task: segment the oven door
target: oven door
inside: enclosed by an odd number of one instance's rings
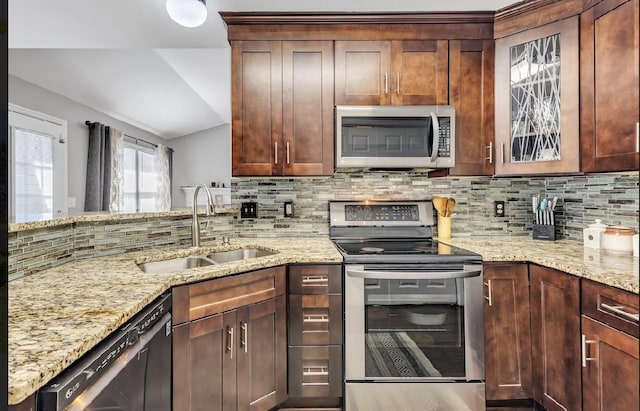
[[[346,265],[345,270],[345,376],[347,381],[477,381],[484,380],[484,350],[482,288],[482,265],[460,265],[455,266],[401,265]]]

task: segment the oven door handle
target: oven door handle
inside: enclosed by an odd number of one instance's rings
[[[345,273],[349,276],[367,279],[448,279],[465,278],[479,276],[481,273],[481,269],[454,271],[374,271],[351,269],[347,269]]]

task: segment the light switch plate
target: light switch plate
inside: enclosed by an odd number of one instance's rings
[[[243,202],[241,205],[241,213],[240,217],[243,218],[257,218],[257,203],[255,202]]]
[[[284,203],[284,217],[293,217],[294,215],[294,206],[292,201],[288,201]]]

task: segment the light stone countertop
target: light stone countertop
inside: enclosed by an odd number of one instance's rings
[[[69,213],[57,215],[52,215],[41,220],[19,222],[10,219],[8,226],[8,233],[44,228],[62,226],[80,222],[107,222],[131,220],[165,217],[174,217],[191,216],[193,212],[192,208],[177,208],[169,211],[161,212],[120,213],[106,212],[87,212]],[[238,212],[239,208],[237,206],[226,205],[216,208],[215,214],[234,214]],[[198,215],[204,215],[206,209],[203,207],[198,207]]]
[[[342,257],[328,238],[274,238],[252,239],[233,239],[231,245],[226,247],[206,244],[200,251],[185,247],[172,247],[77,261],[9,282],[9,340],[9,404],[18,404],[36,391],[164,292],[174,286],[288,263],[342,263]],[[583,248],[582,244],[564,240],[552,242],[535,240],[521,236],[498,237],[455,237],[447,243],[480,253],[485,261],[529,261],[633,292],[638,294],[638,259],[631,256]],[[214,251],[230,250],[240,247],[253,247],[277,251],[275,255],[163,274],[145,274],[135,264]]]
[[[639,290],[639,259],[629,254],[622,254],[609,251],[586,248],[581,243],[567,240],[550,241],[540,240],[534,240],[527,236],[488,236],[454,237],[446,243],[481,254],[484,262],[517,261],[527,261],[609,285],[638,294]]]
[[[342,263],[342,257],[328,238],[275,238],[271,239],[233,239],[230,246],[205,246],[198,250],[184,247],[166,248],[77,261],[9,282],[8,315],[8,377],[8,404],[18,404],[44,385],[172,286],[290,263]],[[148,274],[141,271],[136,264],[156,260],[235,249],[240,247],[253,247],[277,251],[274,255],[163,274]]]

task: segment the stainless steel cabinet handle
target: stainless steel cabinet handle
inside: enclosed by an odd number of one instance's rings
[[[278,144],[279,143],[275,142],[275,152],[274,156],[275,164],[278,164]]]
[[[500,159],[501,163],[503,163],[505,162],[504,157],[504,143],[501,143],[500,146]]]
[[[491,308],[492,304],[492,295],[491,280],[487,280],[487,282],[484,282],[484,284],[487,288],[488,290],[488,294],[483,298],[486,299],[488,302],[488,304]]]
[[[243,349],[246,354],[248,350],[248,323],[244,322],[241,325],[241,346]]]
[[[384,79],[384,91],[385,95],[388,95],[389,93],[389,87],[388,76],[388,72],[385,72]]]
[[[582,367],[586,369],[587,363],[587,361],[597,361],[597,357],[587,357],[586,350],[587,343],[588,344],[594,344],[598,342],[594,340],[587,340],[585,335],[583,334],[581,335],[582,349]]]
[[[329,321],[329,317],[327,313],[327,315],[321,314],[303,314],[303,323],[328,323]]]
[[[286,162],[288,166],[290,163],[290,146],[289,142],[286,142]]]
[[[488,153],[488,157],[485,159],[487,159],[489,164],[492,164],[493,162],[493,142],[490,142],[488,146],[487,145]]]
[[[400,95],[400,74],[401,73],[397,72],[396,79],[396,94]]]
[[[636,151],[639,152],[640,152],[640,122],[637,122],[636,125]]]
[[[626,307],[618,305],[615,306],[603,303],[601,303],[600,306],[605,309],[611,311],[611,312],[622,316],[633,321],[639,322],[640,318],[640,313],[632,313],[624,311],[625,310],[621,309]]]
[[[226,346],[227,352],[231,353],[230,354],[230,358],[233,358],[233,346],[234,332],[234,328],[232,327],[227,327],[227,348]]]
[[[328,284],[328,276],[320,275],[308,275],[302,277],[302,285],[305,286],[327,286]]]

